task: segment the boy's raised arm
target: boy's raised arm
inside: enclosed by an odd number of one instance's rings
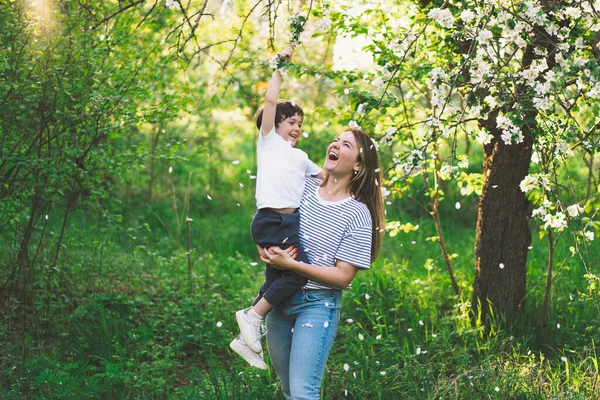
[[[282,80],[282,76],[279,70],[275,70],[269,82],[265,97],[265,101],[262,118],[262,127],[261,131],[263,136],[267,136],[275,125],[276,109]],[[289,44],[280,54],[290,60],[295,46]]]

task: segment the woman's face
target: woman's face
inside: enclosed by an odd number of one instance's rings
[[[349,131],[344,132],[338,137],[328,146],[326,159],[324,165],[324,170],[328,172],[329,174],[341,176],[354,174],[354,170],[360,168],[360,164],[357,159],[360,151],[353,133]]]

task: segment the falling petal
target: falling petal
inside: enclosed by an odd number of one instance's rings
[[[323,325],[326,329],[329,325],[329,322],[327,321],[325,321]]]
[[[363,341],[364,340],[364,336],[363,335],[359,333],[358,336],[359,340]]]
[[[382,336],[381,335],[377,335],[376,337],[376,341],[377,340],[381,339]]]
[[[250,265],[254,267],[255,266],[259,264],[256,262],[251,262]]]
[[[417,347],[416,351],[416,355],[420,355],[421,353],[421,348],[419,347]]]
[[[423,326],[424,324],[422,320],[420,320],[418,321],[419,325]]]
[[[455,205],[455,207],[457,210],[461,208],[461,206],[460,202],[456,202]]]
[[[500,388],[499,387],[495,387],[494,391],[495,390],[497,392],[501,391],[500,390]]]
[[[350,318],[345,321],[349,324],[350,324],[354,322],[353,319]]]
[[[217,327],[219,328],[224,324],[220,321],[218,321],[216,324]]]
[[[557,323],[557,329],[560,329],[561,326],[560,323]]]
[[[240,188],[241,187],[243,187],[245,186],[241,183],[239,183]]]
[[[231,164],[235,165],[239,165],[240,161],[239,160],[235,160],[231,162],[233,163]]]
[[[168,169],[169,174],[172,173],[173,169],[172,167],[169,167],[169,171]]]
[[[386,371],[380,371],[380,375],[384,376],[385,374],[386,376]]]
[[[349,371],[349,364],[345,363],[343,366],[344,371],[347,371],[345,372]]]
[[[282,242],[283,243],[287,242],[288,238],[287,236]]]
[[[502,263],[500,263],[499,266],[500,269],[504,269],[505,267],[506,266]]]
[[[48,217],[49,218],[47,214],[45,216],[46,221],[47,219],[48,221]]]
[[[207,198],[210,200],[212,200],[212,197],[209,195],[207,195]]]
[[[367,292],[365,295],[365,299],[368,300],[370,299],[370,296]]]
[[[377,170],[376,168],[374,172],[378,173],[380,170],[380,168],[377,168]]]

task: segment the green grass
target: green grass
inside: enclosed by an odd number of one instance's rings
[[[42,398],[51,399],[111,398],[234,399],[282,398],[275,372],[254,370],[229,350],[227,345],[237,332],[233,312],[251,301],[261,282],[262,266],[250,264],[258,260],[248,232],[251,213],[241,211],[224,215],[193,216],[194,269],[189,273],[183,235],[176,237],[177,225],[167,207],[127,214],[122,225],[108,227],[93,223],[85,213],[74,214],[65,245],[69,251],[60,260],[52,291],[37,289],[31,305],[4,303],[0,319],[0,397],[4,399]],[[496,322],[489,331],[470,325],[469,304],[473,274],[473,228],[470,219],[444,227],[449,251],[459,255],[453,260],[462,295],[454,295],[437,243],[425,239],[435,234],[431,220],[412,217],[411,222],[420,224],[419,231],[386,239],[380,259],[369,272],[359,272],[351,290],[344,293],[341,326],[324,376],[323,398],[388,399],[400,398],[417,399],[496,399],[596,398],[600,392],[597,347],[600,337],[597,302],[589,294],[582,267],[573,258],[554,283],[548,326],[542,326],[539,316],[544,287],[547,252],[545,242],[536,237],[529,257],[527,310],[522,319],[509,325]],[[563,240],[557,250],[557,260],[567,255],[569,243]],[[54,252],[42,251],[42,262],[47,262]]]

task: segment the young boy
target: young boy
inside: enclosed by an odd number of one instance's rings
[[[315,165],[302,150],[293,148],[302,134],[301,129],[304,116],[302,109],[292,101],[278,100],[282,76],[279,70],[275,70],[269,82],[264,106],[259,112],[257,118],[257,127],[259,131],[258,147],[257,151],[258,165],[256,190],[257,210],[252,222],[251,233],[254,241],[261,248],[278,246],[284,249],[292,247],[298,248],[297,260],[308,263],[305,253],[301,249],[298,233],[299,229],[299,215],[298,210],[306,178],[313,176],[322,177],[322,169]],[[293,293],[306,284],[307,279],[290,271],[281,271],[266,265],[265,281],[256,300],[251,308],[236,311],[236,318],[242,334],[231,342],[230,347],[253,366],[262,369],[268,368],[262,358],[261,336],[267,331],[262,323],[266,315],[273,307],[281,304]],[[290,45],[280,53],[289,60],[295,47]]]

